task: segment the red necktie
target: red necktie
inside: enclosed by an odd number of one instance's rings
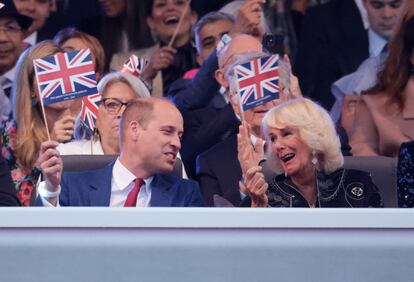
[[[125,202],[124,207],[136,207],[138,193],[139,193],[140,188],[144,182],[141,178],[137,178],[136,180],[135,178],[135,183],[133,188],[129,193]]]

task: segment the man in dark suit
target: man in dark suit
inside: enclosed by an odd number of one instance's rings
[[[222,142],[217,144],[207,151],[199,155],[197,159],[197,178],[200,184],[205,204],[208,206],[213,206],[213,198],[214,194],[224,197],[234,205],[238,206],[241,200],[241,194],[239,191],[239,182],[242,178],[240,165],[237,156],[237,141],[236,134],[234,134]],[[216,79],[219,83],[226,91],[227,96],[235,116],[241,117],[239,101],[231,87],[226,73],[238,57],[254,53],[251,58],[246,57],[247,60],[255,57],[262,52],[262,44],[254,37],[247,35],[239,35],[234,37],[230,43],[225,46],[219,54],[219,68],[216,73]],[[256,139],[261,137],[260,123],[263,117],[268,110],[276,104],[275,100],[244,112],[245,119],[249,127],[253,145]]]
[[[191,178],[195,178],[196,172],[196,156],[201,153],[230,136],[238,131],[239,121],[235,116],[231,107],[219,91],[219,85],[215,79],[213,74],[218,69],[217,60],[217,56],[215,49],[223,34],[229,33],[233,26],[234,20],[232,16],[219,12],[211,12],[200,19],[197,23],[194,29],[196,45],[198,56],[198,62],[202,67],[199,74],[192,79],[179,79],[172,84],[169,90],[169,95],[175,97],[174,101],[182,114],[184,119],[184,133],[181,153],[187,174]],[[211,97],[200,107],[194,107],[198,102],[191,101],[191,106],[183,105],[180,101],[203,99],[202,96]]]
[[[42,144],[39,160],[46,181],[38,188],[42,204],[55,206],[58,204],[68,206],[136,206],[140,207],[157,206],[167,207],[172,206],[182,207],[195,206],[202,206],[201,194],[197,183],[191,180],[187,180],[164,174],[172,171],[181,145],[180,140],[183,133],[183,120],[181,114],[172,104],[165,100],[152,98],[144,98],[135,100],[127,105],[120,122],[120,135],[121,153],[118,159],[102,169],[86,172],[61,174],[62,168],[62,163],[56,148],[56,142],[49,141]]]

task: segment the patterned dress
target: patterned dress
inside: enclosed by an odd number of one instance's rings
[[[24,206],[29,206],[31,198],[32,193],[35,189],[37,181],[40,175],[40,170],[34,166],[31,170],[25,169],[17,163],[14,150],[16,142],[17,134],[17,129],[15,121],[10,118],[3,123],[2,141],[3,145],[1,154],[6,160],[10,169],[15,186],[17,191],[17,195],[19,199]]]
[[[399,207],[406,208],[414,208],[414,141],[402,143],[400,151],[397,174],[398,188],[398,197]]]

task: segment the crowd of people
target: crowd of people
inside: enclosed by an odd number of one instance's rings
[[[169,0],[99,0],[80,1],[48,0],[8,0],[0,10],[0,109],[1,127],[0,205],[85,206],[188,207],[215,206],[217,197],[232,206],[251,207],[383,207],[381,194],[369,171],[344,168],[344,156],[384,156],[396,158],[401,154],[400,146],[414,139],[413,85],[414,81],[414,2],[407,0],[331,0],[321,4],[305,0],[286,1],[282,0],[209,1]],[[81,120],[82,98],[43,105],[39,92],[33,60],[85,48],[91,52],[100,100],[94,131],[86,130]],[[237,67],[250,61],[268,56],[279,51],[279,92],[277,98],[243,111],[235,79]],[[117,155],[114,161],[101,169],[82,172],[64,172],[62,155]],[[414,207],[414,189],[406,183],[414,183],[414,166],[404,164],[404,195],[399,198],[399,206]],[[137,75],[120,70],[132,54],[147,62]],[[172,174],[178,159],[182,160],[182,178]]]

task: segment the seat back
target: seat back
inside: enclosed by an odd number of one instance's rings
[[[345,160],[344,167],[348,169],[356,169],[368,172],[370,173],[374,183],[378,188],[381,194],[383,200],[384,206],[390,208],[394,208],[398,207],[397,194],[397,159],[388,157],[380,156],[357,156],[349,157],[344,157]]]
[[[63,172],[74,172],[92,170],[101,168],[105,166],[118,157],[118,155],[62,155],[63,167]],[[182,177],[182,163],[181,159],[177,158],[172,174],[178,177]]]

